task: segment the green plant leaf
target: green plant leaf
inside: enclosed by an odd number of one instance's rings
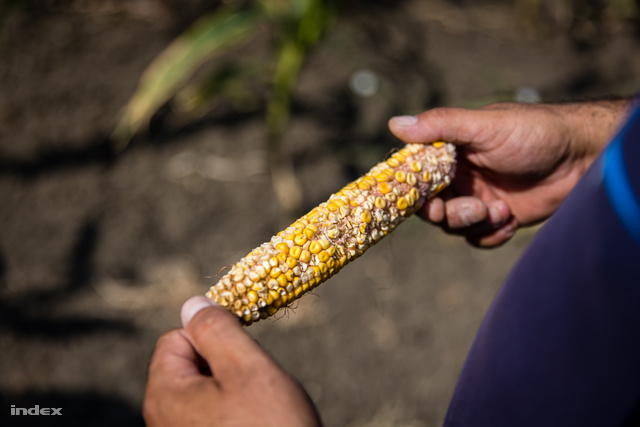
[[[322,0],[290,0],[292,15],[296,18],[294,31],[283,31],[281,44],[277,56],[272,84],[272,93],[267,105],[267,115],[266,119],[269,137],[270,150],[276,150],[283,132],[288,123],[290,114],[290,100],[300,71],[305,61],[307,52],[318,42],[322,33],[333,19],[335,9],[332,1]]]
[[[267,82],[266,77],[268,73],[263,63],[259,61],[245,60],[239,60],[224,64],[205,76],[193,79],[177,92],[171,102],[173,111],[178,115],[188,120],[203,116],[221,102],[228,101],[238,111],[253,111],[259,108],[264,90],[255,90],[261,86],[265,86]]]
[[[226,8],[202,17],[169,45],[147,68],[143,74],[136,91],[126,106],[124,114],[112,135],[112,139],[121,150],[139,129],[147,124],[152,116],[193,74],[203,63],[248,40],[259,30],[261,21],[264,17],[263,9],[259,7],[246,10],[234,10]]]

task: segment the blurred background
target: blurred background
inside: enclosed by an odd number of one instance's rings
[[[440,106],[478,107],[494,101],[562,101],[634,94],[640,86],[640,16],[637,1],[464,0],[344,1],[286,0],[252,1],[156,0],[0,0],[0,417],[2,425],[45,425],[35,417],[9,417],[10,407],[63,407],[63,417],[46,419],[46,425],[138,426],[149,358],[159,334],[179,326],[179,307],[189,296],[205,293],[220,272],[401,145],[386,129],[387,118]],[[413,217],[358,261],[278,316],[247,328],[303,385],[316,403],[327,426],[440,426],[468,348],[491,300],[536,230],[523,230],[508,244],[492,252],[474,249]]]

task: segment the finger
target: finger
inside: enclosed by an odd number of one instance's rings
[[[427,143],[441,140],[457,144],[463,144],[476,141],[482,122],[478,116],[483,113],[477,110],[470,110],[458,108],[435,108],[414,116],[401,116],[390,118],[388,125],[392,133],[401,140],[408,143]]]
[[[491,232],[489,232],[483,235],[476,235],[467,237],[467,241],[474,246],[485,248],[494,248],[500,246],[510,240],[515,234],[518,227],[517,219],[513,218],[501,227]]]
[[[511,238],[517,229],[518,223],[512,215],[509,207],[503,200],[494,200],[485,202],[473,197],[458,197],[445,202],[441,199],[435,198],[428,202],[419,213],[423,218],[440,226],[448,233],[463,236],[471,244],[478,247],[489,248],[500,246]]]
[[[500,200],[483,201],[479,198],[466,196],[451,199],[445,202],[446,226],[453,232],[459,231],[466,235],[475,234],[464,231],[479,226],[487,230],[496,230],[502,226],[511,219],[512,215],[510,208],[504,201]]]
[[[418,213],[419,216],[428,221],[432,222],[436,224],[442,223],[445,219],[445,207],[443,199],[439,197],[428,200]]]
[[[489,219],[489,211],[486,204],[477,197],[463,196],[448,200],[444,205],[446,220],[446,226],[453,231],[462,229],[463,230],[475,225],[485,222]]]
[[[158,340],[149,367],[149,376],[146,387],[142,412],[147,425],[168,425],[167,419],[174,405],[178,407],[183,406],[185,398],[188,401],[193,398],[194,393],[199,396],[215,393],[217,389],[216,384],[208,377],[201,375],[198,367],[199,357],[189,342],[182,334],[182,330],[172,330],[162,335]]]
[[[182,311],[188,311],[192,305],[200,307],[187,322],[185,330],[196,350],[207,362],[217,380],[222,383],[226,381],[241,381],[242,377],[273,362],[263,349],[244,331],[236,317],[224,308],[216,304],[212,305],[204,303],[201,299],[206,297],[193,297],[182,306],[188,308]]]
[[[488,213],[487,220],[495,229],[497,229],[503,226],[512,219],[512,213],[510,208],[508,204],[502,200],[493,200],[486,202],[486,204]]]
[[[186,338],[181,334],[179,330],[173,330],[164,334],[158,339],[155,350],[152,356],[149,368],[149,373],[150,381],[153,379],[162,381],[166,381],[171,378],[183,378],[201,375],[198,368],[198,356],[193,348]]]

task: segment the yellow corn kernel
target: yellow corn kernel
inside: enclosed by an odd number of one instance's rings
[[[417,182],[416,176],[412,173],[408,173],[407,176],[406,180],[407,184],[412,185],[410,186],[415,186]]]
[[[368,190],[372,187],[371,186],[366,180],[358,180],[357,183],[359,189],[364,190]]]
[[[414,161],[410,163],[410,168],[413,172],[417,173],[421,171],[422,169],[422,165],[421,163],[417,161]]]
[[[294,257],[288,256],[290,257],[287,257],[286,261],[285,261],[288,267],[292,269],[293,268],[298,264],[296,260],[296,259],[292,258]]]
[[[299,246],[292,246],[289,250],[289,255],[295,259],[299,259],[302,251],[302,248]]]
[[[290,269],[291,270],[287,270],[283,276],[285,277],[287,282],[293,282],[294,278],[294,272]]]
[[[281,287],[286,287],[287,283],[288,283],[287,278],[285,274],[282,274],[278,276],[276,280]]]
[[[322,246],[320,242],[318,241],[312,241],[309,247],[309,251],[313,254],[317,254],[318,253],[322,250]]]
[[[403,197],[405,198],[408,205],[409,208],[415,204],[415,200],[413,196],[410,193]]]
[[[330,257],[327,251],[322,251],[318,253],[318,259],[321,263],[322,262],[326,263]]]
[[[300,261],[307,262],[309,262],[311,257],[311,253],[308,250],[304,249],[306,250],[302,250],[300,257]]]
[[[408,203],[405,197],[400,197],[397,202],[397,208],[401,210],[404,210],[408,208]]]
[[[415,188],[411,188],[409,192],[414,201],[418,201],[420,196],[420,195],[417,189]]]
[[[316,232],[312,229],[308,227],[304,229],[303,232],[307,239],[311,239],[314,237],[315,233]]]
[[[278,292],[272,289],[272,290],[269,291],[269,298],[270,296],[272,300],[278,300],[280,297]]]
[[[247,297],[249,301],[254,303],[258,301],[258,294],[254,291],[250,291],[247,293]]]
[[[264,266],[260,265],[256,267],[256,271],[258,275],[261,279],[264,279],[266,276],[267,278],[268,273]]]
[[[303,234],[296,234],[294,238],[294,243],[299,246],[303,246],[306,241],[308,240],[307,237]]]
[[[387,182],[381,182],[378,187],[379,189],[382,194],[386,194],[393,190],[392,189],[391,185]]]
[[[385,182],[389,180],[389,178],[388,174],[384,173],[380,173],[375,176],[376,181],[382,183],[380,182]]]
[[[398,162],[402,164],[403,163],[406,161],[406,156],[404,155],[399,151],[400,152],[396,152],[392,157],[397,160],[398,160]]]
[[[332,202],[329,202],[327,205],[327,209],[332,212],[334,212],[338,210],[339,208],[339,206]]]
[[[289,246],[286,244],[282,242],[276,244],[276,249],[277,249],[282,252],[288,252],[289,250]]]
[[[406,147],[400,150],[396,153],[406,158],[411,156],[412,154],[410,150]]]
[[[277,278],[280,274],[281,276],[281,271],[279,267],[275,267],[271,269],[270,274],[271,278]]]

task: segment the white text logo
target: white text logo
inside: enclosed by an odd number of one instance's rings
[[[11,415],[46,415],[44,416],[53,415],[61,415],[62,408],[40,408],[38,404],[33,407],[29,408],[16,408],[15,405],[11,405]]]

